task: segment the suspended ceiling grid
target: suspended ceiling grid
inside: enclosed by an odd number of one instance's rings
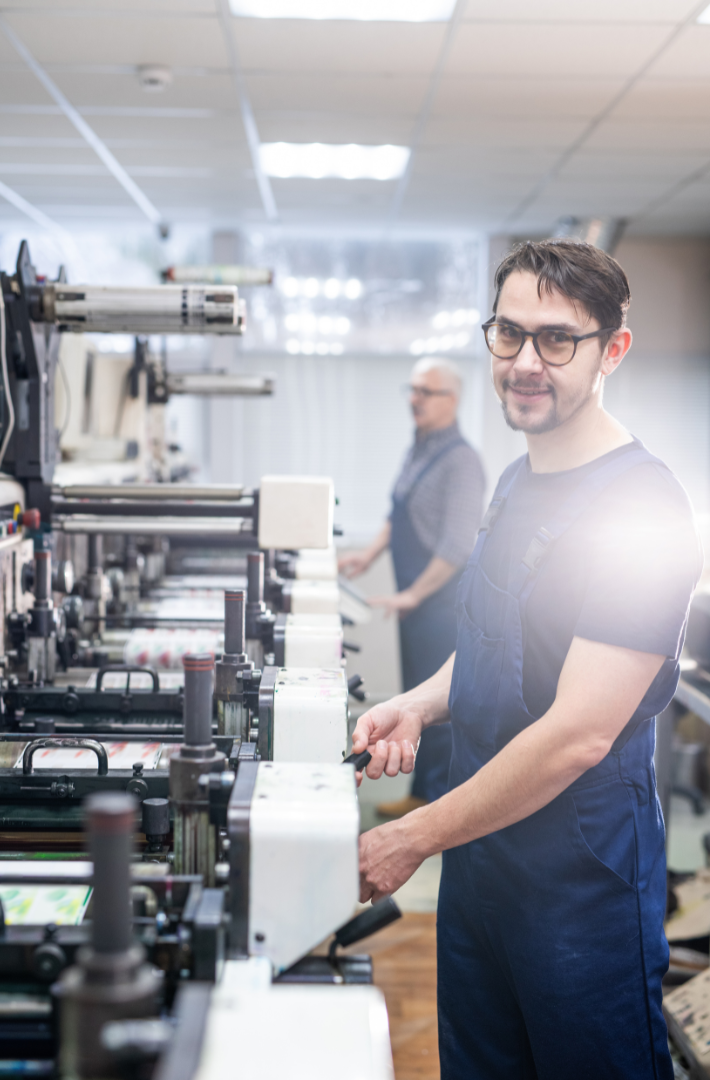
[[[562,214],[627,216],[638,233],[710,233],[710,26],[696,23],[703,5],[671,0],[460,0],[451,23],[412,24],[245,19],[226,15],[222,0],[30,0],[0,7],[5,20],[167,221],[229,225],[267,221],[243,124],[234,66],[236,58],[261,141],[391,143],[413,147],[411,171],[404,182],[272,179],[270,185],[279,221],[286,227],[427,230],[546,231]],[[0,32],[0,180],[59,223],[142,221],[142,214],[55,103],[4,35]],[[136,67],[149,62],[170,66],[174,79],[163,93],[146,93],[137,82]],[[2,202],[0,220],[17,219],[18,210]]]

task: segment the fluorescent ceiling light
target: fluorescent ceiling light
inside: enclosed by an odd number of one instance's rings
[[[455,5],[455,0],[230,0],[230,7],[233,15],[260,18],[285,19],[383,21],[428,22],[449,20]]]
[[[327,144],[317,143],[305,144],[280,142],[261,144],[260,157],[263,170],[269,176],[280,178],[303,178],[320,179],[324,178],[390,180],[398,179],[405,171],[410,154],[410,148],[390,145],[370,146],[351,144]]]
[[[697,19],[697,22],[701,24],[710,24],[710,4],[700,14]]]

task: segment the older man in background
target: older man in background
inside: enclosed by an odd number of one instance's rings
[[[461,435],[456,418],[463,384],[458,366],[446,359],[430,358],[420,360],[413,368],[408,394],[415,425],[415,437],[394,487],[390,517],[368,549],[342,558],[339,568],[351,578],[365,571],[389,547],[391,551],[398,592],[391,596],[371,598],[371,603],[399,616],[400,643],[403,690],[410,690],[433,675],[456,649],[455,597],[460,574],[474,546],[482,514],[485,481],[480,456]],[[425,729],[417,755],[411,795],[396,802],[383,804],[377,808],[385,816],[398,817],[446,793],[452,744],[449,723]]]

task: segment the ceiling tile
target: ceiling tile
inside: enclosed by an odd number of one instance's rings
[[[228,61],[220,22],[215,16],[152,18],[135,15],[130,18],[111,15],[100,18],[66,18],[53,13],[33,14],[12,12],[7,17],[13,28],[40,63],[82,63],[89,59],[96,64],[105,63],[187,65],[226,68]],[[13,59],[18,59],[13,49]]]
[[[320,111],[325,107],[331,112],[363,114],[379,113],[400,115],[404,113],[415,115],[419,114],[429,83],[429,76],[407,75],[370,74],[366,78],[348,73],[332,74],[251,72],[246,77],[252,103],[257,114],[262,110]]]
[[[683,31],[668,48],[650,70],[649,74],[654,77],[676,78],[685,82],[692,79],[706,79],[710,70],[710,25],[700,25],[694,24]]]
[[[639,119],[632,123],[617,121],[615,117],[599,127],[585,143],[585,148],[602,150],[617,149],[624,151],[644,150],[656,153],[659,157],[676,151],[693,153],[710,152],[710,126],[700,121],[681,120],[674,122],[668,119],[656,120],[648,117],[643,120]]]
[[[689,16],[697,5],[695,0],[572,0],[537,0],[533,6],[528,0],[468,0],[464,15],[464,20],[483,20],[529,22],[628,22],[641,23],[662,22],[673,24]]]
[[[444,38],[445,28],[444,24],[366,23],[337,21],[234,19],[232,26],[242,65],[249,72],[290,72],[349,74],[357,72],[364,74],[427,74],[433,69]]]
[[[669,31],[664,25],[616,26],[612,34],[605,25],[586,25],[583,30],[572,24],[536,25],[477,24],[465,23],[460,29],[453,43],[446,69],[447,74],[461,73],[519,77],[541,74],[548,78],[551,64],[558,75],[585,78],[618,77],[620,71],[630,73],[644,63],[667,38]]]
[[[322,142],[339,144],[354,143],[369,145],[409,145],[416,117],[363,114],[359,115],[318,112],[311,113],[267,112],[258,113],[259,134],[262,142],[282,141],[300,143]]]
[[[545,149],[566,147],[584,130],[584,121],[562,120],[549,119],[543,116],[534,124],[524,119],[518,120],[475,117],[470,119],[437,117],[430,120],[426,127],[422,142],[424,146],[448,145],[460,141],[476,145],[482,153],[489,146],[495,148],[521,148],[541,146]]]
[[[619,77],[612,79],[583,79],[570,77],[550,78],[532,76],[525,79],[499,75],[473,75],[446,75],[439,85],[431,115],[488,117],[536,120],[540,118],[590,118],[598,114],[622,88],[625,80]]]

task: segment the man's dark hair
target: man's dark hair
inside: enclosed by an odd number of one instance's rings
[[[493,309],[495,314],[503,284],[511,273],[518,271],[533,273],[537,278],[537,291],[541,298],[543,290],[550,293],[556,290],[571,300],[580,302],[592,317],[596,318],[601,328],[621,329],[624,325],[631,297],[628,280],[620,264],[604,251],[588,243],[566,239],[551,239],[538,242],[529,241],[519,244],[505,257],[498,267],[494,279],[496,294]]]

